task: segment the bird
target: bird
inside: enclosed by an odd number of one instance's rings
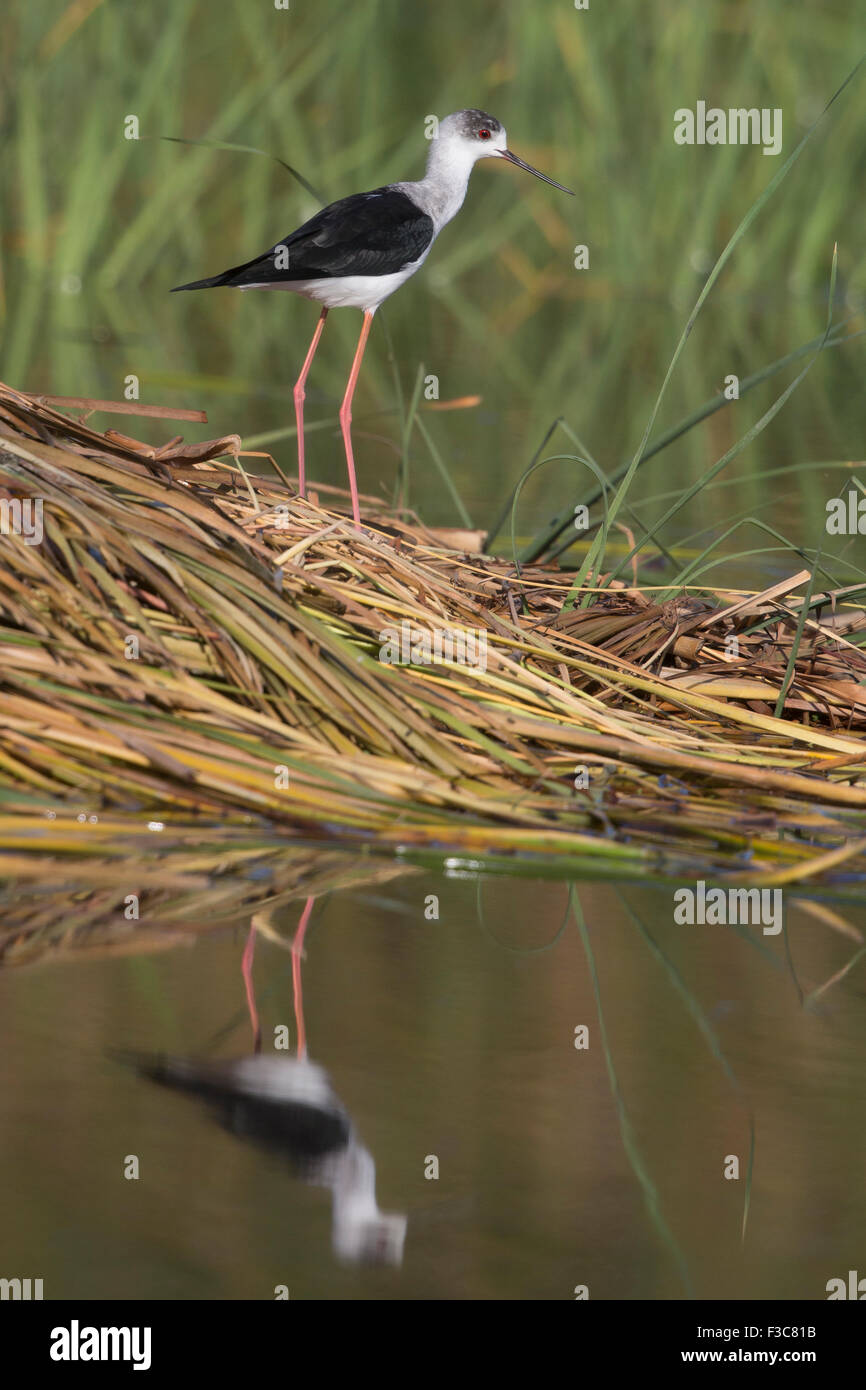
[[[143,1053],[112,1049],[108,1055],[146,1079],[204,1102],[214,1120],[238,1140],[286,1161],[291,1172],[305,1184],[330,1189],[332,1196],[332,1248],[341,1262],[401,1265],[407,1228],[406,1214],[382,1211],[377,1203],[375,1159],[359,1137],[349,1113],[332,1088],[327,1071],[307,1058],[256,1053],[216,1060],[187,1056]]]
[[[346,307],[362,310],[363,321],[339,417],[347,464],[354,525],[360,529],[361,521],[351,436],[352,402],[373,317],[378,307],[423,265],[437,236],[462,208],[474,163],[485,158],[501,158],[573,197],[574,193],[509,151],[504,128],[499,120],[476,107],[452,113],[434,125],[424,178],[419,181],[394,183],[334,201],[258,257],[215,275],[175,287],[173,292],[226,287],[290,291],[323,305],[293,393],[297,430],[299,495],[306,496],[303,414],[306,382],[330,309]]]
[[[315,897],[307,897],[292,944],[292,978],[297,1037],[297,1058],[261,1053],[262,1037],[252,975],[257,926],[251,923],[242,960],[242,972],[253,1035],[253,1054],[219,1060],[141,1053],[111,1049],[109,1055],[153,1082],[193,1095],[206,1102],[214,1118],[229,1132],[273,1154],[287,1159],[295,1173],[307,1183],[332,1189],[332,1245],[341,1261],[401,1264],[407,1226],[406,1214],[382,1212],[376,1200],[376,1167],[371,1153],[361,1142],[348,1111],[333,1090],[327,1072],[308,1058],[301,981],[301,962]]]

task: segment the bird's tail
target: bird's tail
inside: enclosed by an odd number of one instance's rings
[[[231,278],[234,272],[228,271],[217,275],[178,286],[172,288],[171,292],[175,292],[208,288],[222,286],[231,283]]]
[[[243,288],[249,277],[248,273],[252,267],[257,267],[266,263],[272,264],[272,251],[263,256],[230,268],[219,274],[172,288],[174,292],[235,285]],[[263,276],[267,279],[273,277]]]

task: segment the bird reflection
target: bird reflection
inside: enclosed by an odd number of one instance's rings
[[[301,967],[304,939],[315,899],[308,898],[292,946],[293,992],[298,1043],[296,1057],[261,1052],[261,1031],[252,976],[256,928],[251,926],[243,954],[242,971],[253,1037],[253,1054],[222,1060],[123,1053],[123,1059],[149,1080],[202,1098],[222,1126],[237,1137],[289,1160],[297,1176],[309,1184],[331,1188],[333,1207],[332,1246],[341,1261],[401,1265],[407,1222],[406,1215],[381,1212],[376,1201],[374,1160],[360,1142],[347,1110],[334,1092],[325,1069],[308,1059],[301,984]]]

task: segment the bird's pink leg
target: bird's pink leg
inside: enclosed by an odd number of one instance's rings
[[[294,386],[293,393],[297,428],[298,456],[299,496],[305,497],[305,460],[303,418],[303,405],[305,397],[305,382],[319,342],[328,312],[328,307],[323,307],[310,346],[298,379]]]
[[[242,959],[242,972],[245,986],[247,1002],[253,1034],[254,1052],[259,1053],[261,1049],[261,1029],[255,1001],[255,996],[252,978],[252,969],[256,935],[256,927],[251,924]]]
[[[373,316],[372,311],[365,311],[363,323],[348,383],[339,416],[344,443],[349,476],[354,523],[360,530],[360,514],[350,430],[352,416],[351,405]]]
[[[306,1039],[304,1019],[301,977],[301,962],[304,938],[314,903],[316,897],[308,897],[305,903],[298,929],[292,943],[292,963],[293,989],[297,1036],[297,1054],[299,1058],[306,1058]]]

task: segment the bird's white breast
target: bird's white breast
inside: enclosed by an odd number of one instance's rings
[[[320,303],[329,309],[341,307],[349,307],[372,312],[418,270],[429,252],[425,252],[418,260],[407,265],[397,272],[376,276],[353,275],[305,280],[289,280],[280,282],[246,285],[242,289],[258,289],[290,291]]]

